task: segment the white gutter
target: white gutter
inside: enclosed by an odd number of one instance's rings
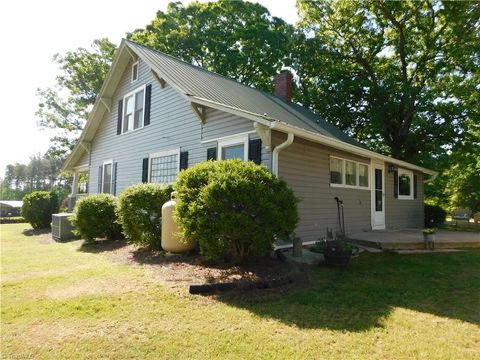
[[[278,121],[273,121],[270,126],[272,129],[287,133],[291,133],[299,137],[316,142],[318,142],[339,149],[369,158],[376,159],[400,166],[409,169],[418,171],[435,177],[439,174],[434,171],[400,160],[387,156],[379,154],[370,150],[364,149],[324,135],[317,133],[305,130],[301,128],[286,124]]]
[[[294,140],[294,134],[291,132],[289,132],[286,141],[282,143],[275,147],[272,153],[272,173],[277,176],[278,176],[278,163],[279,155],[280,151],[281,151],[292,144]]]

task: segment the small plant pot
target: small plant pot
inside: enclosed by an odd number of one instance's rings
[[[352,250],[346,251],[334,251],[326,249],[324,253],[325,264],[328,266],[343,268],[347,267],[349,265],[352,253]]]
[[[425,247],[426,250],[433,250],[434,248],[434,244],[435,238],[434,233],[424,233],[423,235]]]

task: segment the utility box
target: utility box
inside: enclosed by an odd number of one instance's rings
[[[58,214],[52,214],[52,238],[56,241],[64,241],[72,239],[76,236],[73,233],[73,227],[69,218],[74,214],[70,213],[60,213]]]

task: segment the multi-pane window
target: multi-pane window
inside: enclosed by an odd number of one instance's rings
[[[369,189],[369,165],[350,160],[342,159],[343,158],[330,157],[330,182],[331,186],[352,187],[364,189]]]
[[[133,130],[143,127],[144,111],[145,93],[145,89],[146,88],[142,87],[129,94],[124,97],[123,124],[122,128],[124,133]]]
[[[104,163],[103,166],[103,178],[102,182],[103,182],[102,188],[102,192],[105,193],[111,193],[112,175],[112,163],[110,162],[108,163]]]
[[[401,199],[413,199],[413,173],[410,171],[402,169],[398,169],[398,198]]]
[[[150,182],[157,183],[169,184],[173,183],[176,178],[178,174],[179,168],[179,155],[177,151],[173,152],[166,152],[162,154],[155,154],[150,157]]]

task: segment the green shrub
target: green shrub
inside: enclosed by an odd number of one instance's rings
[[[424,207],[424,226],[427,227],[434,227],[441,224],[445,222],[446,216],[446,211],[442,208],[439,206],[435,205],[431,205],[425,204]]]
[[[75,207],[74,214],[72,217],[72,224],[75,228],[74,233],[80,236],[88,242],[92,242],[96,238],[105,237],[109,239],[115,238],[119,233],[120,228],[117,222],[116,215],[116,199],[113,195],[107,194],[97,194],[84,197],[78,200]]]
[[[175,216],[184,237],[198,241],[201,253],[208,259],[219,259],[223,254],[228,254],[238,261],[242,262],[252,255],[262,256],[268,254],[277,238],[288,238],[294,230],[298,221],[297,200],[292,191],[283,180],[277,178],[265,168],[250,162],[245,163],[239,160],[230,160],[226,161],[204,162],[181,172],[174,186],[179,193]]]
[[[58,212],[58,198],[55,193],[44,191],[35,191],[24,196],[23,201],[23,205],[21,209],[21,216],[35,229],[51,227],[50,226],[52,214]]]
[[[161,215],[162,205],[170,199],[172,188],[159,184],[148,183],[150,184],[140,184],[131,186],[124,190],[118,199],[117,213],[118,221],[122,226],[123,232],[128,241],[155,249],[161,249]]]

